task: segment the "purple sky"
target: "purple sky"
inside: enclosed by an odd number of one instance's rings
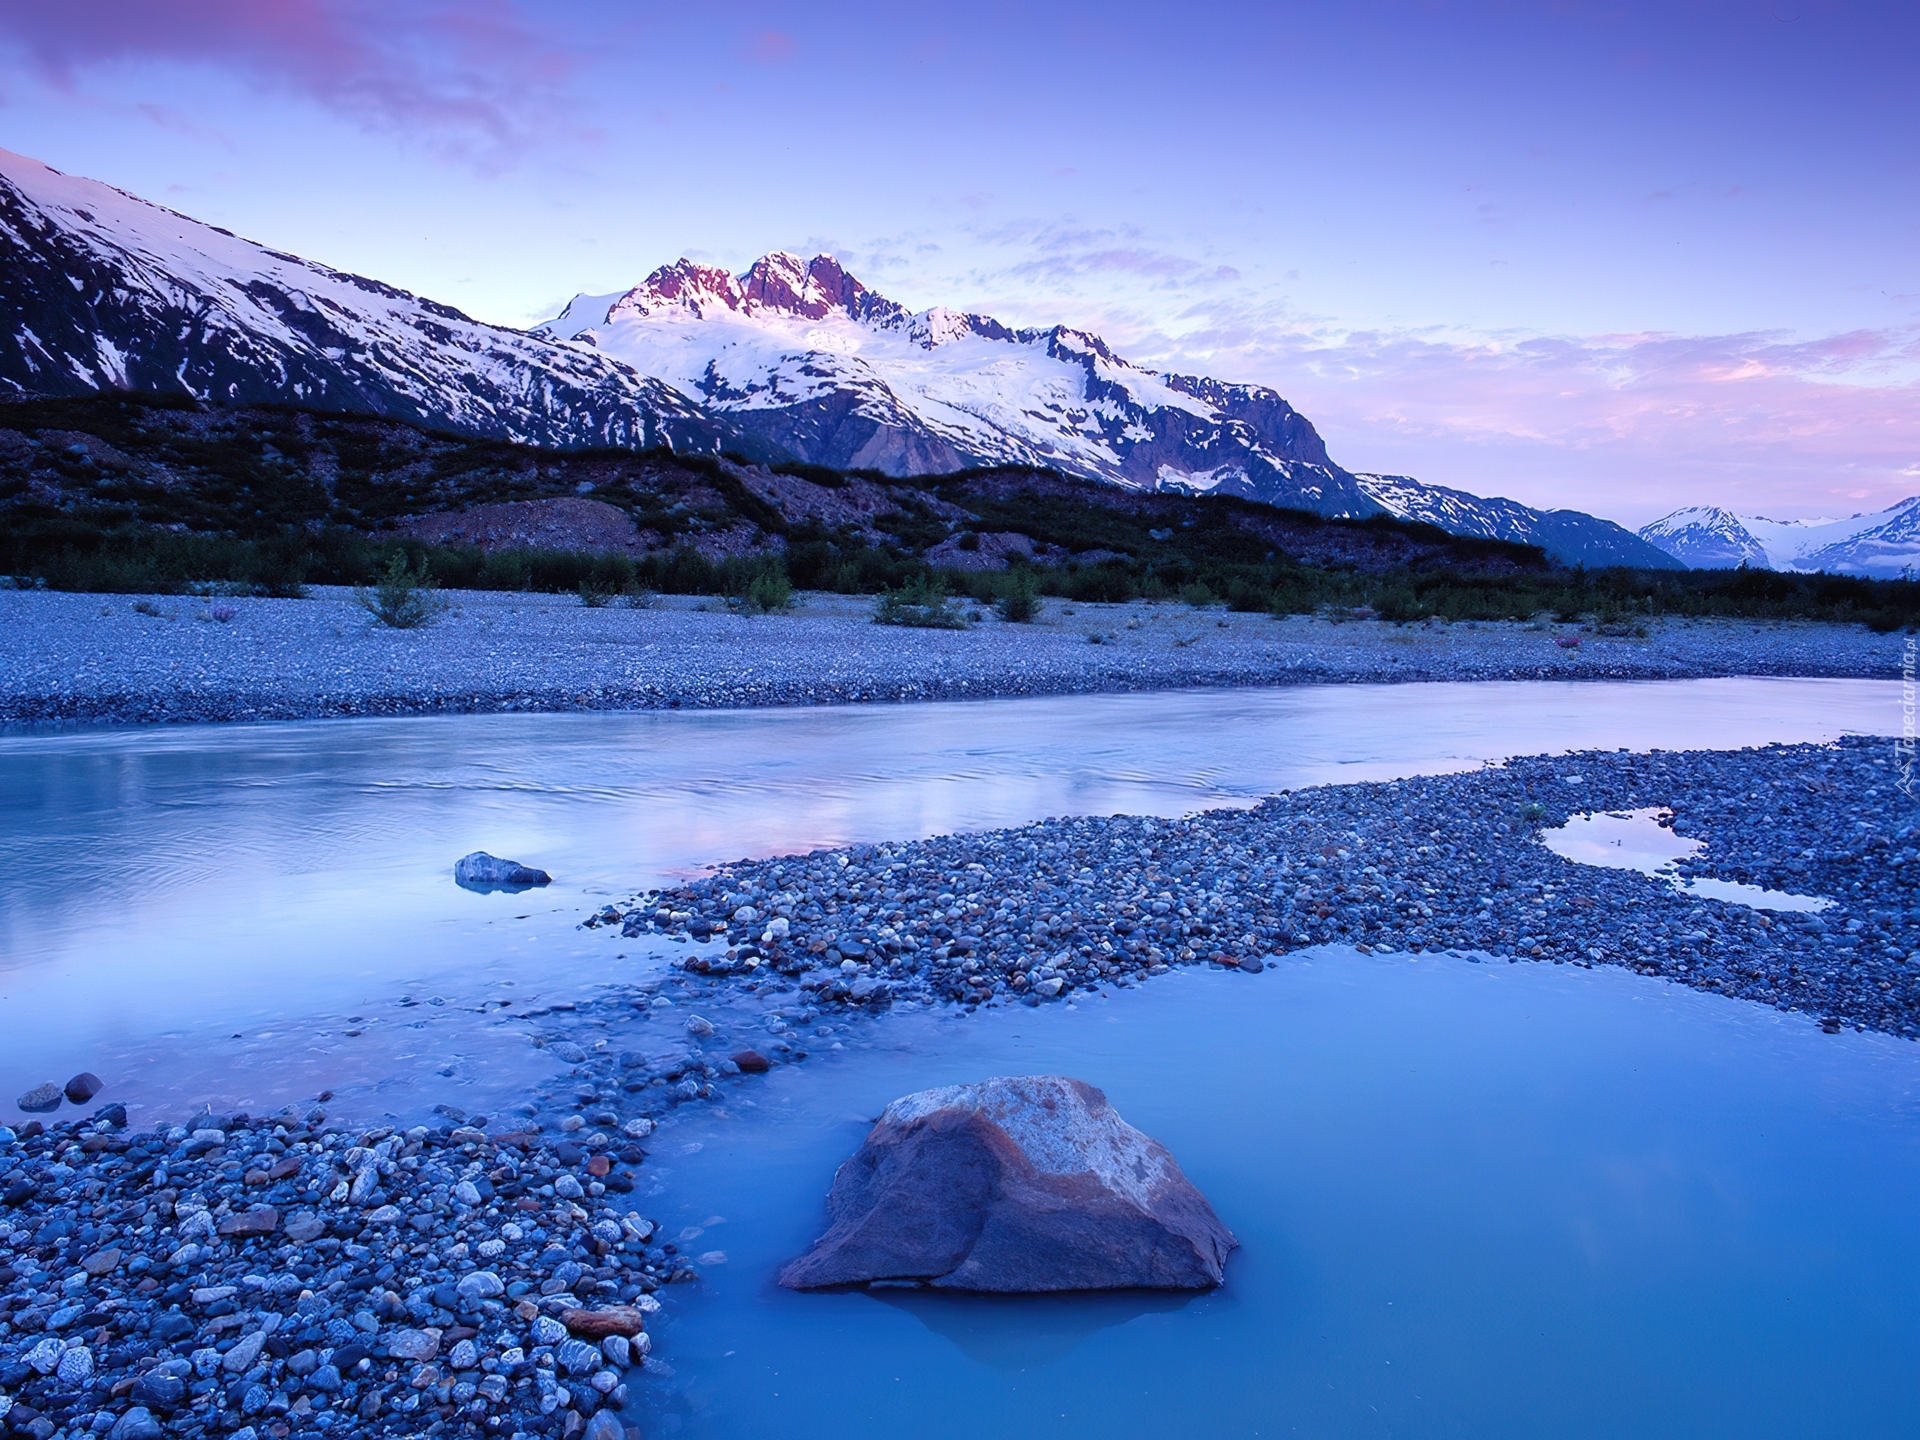
[[[385,279],[507,324],[544,319],[575,292],[617,290],[681,254],[740,268],[767,249],[829,250],[891,298],[1095,329],[1133,360],[1273,385],[1316,421],[1341,463],[1640,522],[1692,502],[1788,517],[1867,510],[1920,491],[1920,38],[1920,5],[1826,0],[1630,3],[1000,4],[514,4],[509,0],[0,0],[0,145],[117,185],[280,248]]]

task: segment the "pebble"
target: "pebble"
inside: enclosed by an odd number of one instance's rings
[[[543,1435],[579,1440],[589,1423],[627,1440],[618,1411],[652,1348],[642,1328],[657,1288],[695,1273],[638,1213],[613,1205],[644,1153],[629,1147],[588,1187],[584,1151],[525,1120],[501,1135],[446,1126],[340,1132],[286,1113],[129,1132],[116,1116],[0,1130],[0,1327],[0,1431],[49,1440],[58,1435],[309,1440],[338,1436]],[[268,1208],[290,1215],[284,1226],[228,1225]],[[635,1332],[626,1354],[597,1342],[608,1327]],[[246,1175],[278,1173],[257,1200]],[[359,1175],[373,1177],[358,1201],[349,1198]],[[378,1222],[384,1211],[411,1223]]]

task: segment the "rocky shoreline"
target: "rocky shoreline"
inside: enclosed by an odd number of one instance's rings
[[[1920,835],[1914,801],[1897,789],[1892,741],[1858,738],[1833,746],[1778,746],[1734,752],[1604,753],[1518,759],[1465,774],[1321,787],[1175,821],[1130,817],[1061,819],[994,833],[742,863],[676,890],[651,893],[601,915],[631,937],[655,932],[694,942],[684,968],[711,977],[789,976],[824,1005],[1044,1003],[1105,985],[1126,986],[1180,963],[1211,963],[1256,973],[1290,951],[1333,941],[1388,951],[1480,951],[1502,959],[1615,965],[1857,1027],[1920,1035]],[[1572,863],[1539,844],[1539,832],[1580,813],[1670,807],[1676,828],[1707,845],[1682,871],[1835,900],[1825,913],[1772,913],[1699,897],[1649,875]]]
[[[1661,679],[1754,676],[1897,678],[1906,637],[1813,622],[1657,621],[1645,637],[1598,635],[1577,625],[1478,623],[1409,625],[1246,614],[1169,604],[1094,605],[1047,600],[1037,624],[1007,624],[985,611],[964,631],[876,626],[871,598],[807,594],[791,615],[728,614],[722,601],[669,596],[644,609],[583,607],[575,597],[462,591],[437,625],[408,631],[378,627],[344,590],[317,589],[308,599],[144,597],[0,590],[0,722],[236,722],[342,716],[792,706],[1231,686],[1528,679]]]
[[[471,1118],[412,1128],[328,1129],[323,1111],[262,1117],[201,1115],[182,1125],[129,1134],[124,1107],[108,1106],[86,1120],[0,1130],[0,1429],[41,1440],[88,1433],[129,1440],[174,1436],[532,1434],[626,1440],[615,1412],[652,1347],[644,1326],[656,1289],[694,1274],[656,1227],[624,1203],[648,1123],[600,1127],[600,1115],[571,1117],[554,1136]]]
[[[0,1397],[0,1429],[45,1440],[88,1433],[110,1436],[536,1435],[624,1440],[619,1404],[652,1366],[644,1323],[655,1293],[725,1255],[683,1256],[629,1202],[653,1125],[679,1105],[718,1100],[905,1007],[1043,1005],[1140,985],[1178,965],[1213,965],[1256,978],[1297,951],[1339,942],[1373,953],[1440,953],[1509,963],[1608,964],[1846,1027],[1920,1038],[1920,830],[1889,740],[1850,739],[1833,746],[1779,746],[1735,752],[1604,752],[1518,759],[1470,773],[1308,789],[1178,820],[1118,816],[1049,820],[1017,829],[738,863],[692,883],[606,907],[583,922],[619,946],[646,939],[675,956],[666,972],[542,1011],[538,1040],[565,1068],[509,1118],[447,1114],[433,1127],[330,1130],[323,1113],[212,1117],[132,1136],[115,1106],[86,1121],[0,1132]],[[1540,844],[1541,831],[1582,812],[1669,806],[1675,828],[1707,844],[1684,871],[1833,899],[1824,913],[1770,913],[1687,894],[1665,878],[1571,863]]]

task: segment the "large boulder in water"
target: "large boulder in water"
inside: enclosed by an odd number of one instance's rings
[[[461,858],[454,867],[456,883],[466,888],[516,887],[541,886],[551,883],[551,877],[547,872],[483,852],[473,852]]]
[[[902,1280],[969,1292],[1036,1292],[1129,1288],[1206,1289],[1222,1283],[1225,1258],[1238,1243],[1163,1147],[1122,1120],[1099,1089],[1065,1077],[1013,1077],[919,1092],[889,1104],[861,1147],[837,1172],[827,1201],[832,1225],[807,1253],[785,1266],[779,1283],[795,1290]]]

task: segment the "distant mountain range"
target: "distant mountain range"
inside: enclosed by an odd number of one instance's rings
[[[1683,562],[1614,523],[1575,511],[1545,511],[1396,477],[1355,474],[1334,463],[1314,426],[1271,389],[1144,369],[1117,356],[1099,337],[1062,326],[1028,330],[941,307],[913,313],[868,289],[829,256],[765,255],[740,275],[681,259],[620,294],[579,297],[535,332],[483,324],[450,307],[258,245],[117,190],[0,150],[0,333],[0,397],[69,396],[114,389],[181,393],[224,405],[287,402],[552,448],[667,446],[907,476],[1005,464],[1045,467],[1138,490],[1234,495],[1338,518],[1388,513],[1464,535],[1536,543],[1563,564],[1669,566]]]
[[[1400,518],[1432,524],[1453,534],[1536,545],[1561,562],[1592,567],[1623,566],[1647,569],[1687,569],[1687,563],[1619,525],[1582,512],[1567,509],[1543,511],[1503,498],[1481,498],[1459,490],[1423,483],[1401,476],[1358,474],[1360,487],[1387,511]]]
[[[1785,571],[1844,573],[1879,578],[1898,578],[1920,573],[1920,497],[1911,497],[1885,509],[1842,519],[1779,521],[1756,516],[1741,516],[1716,506],[1681,509],[1640,529],[1639,537],[1693,568],[1733,568],[1741,565]]]

